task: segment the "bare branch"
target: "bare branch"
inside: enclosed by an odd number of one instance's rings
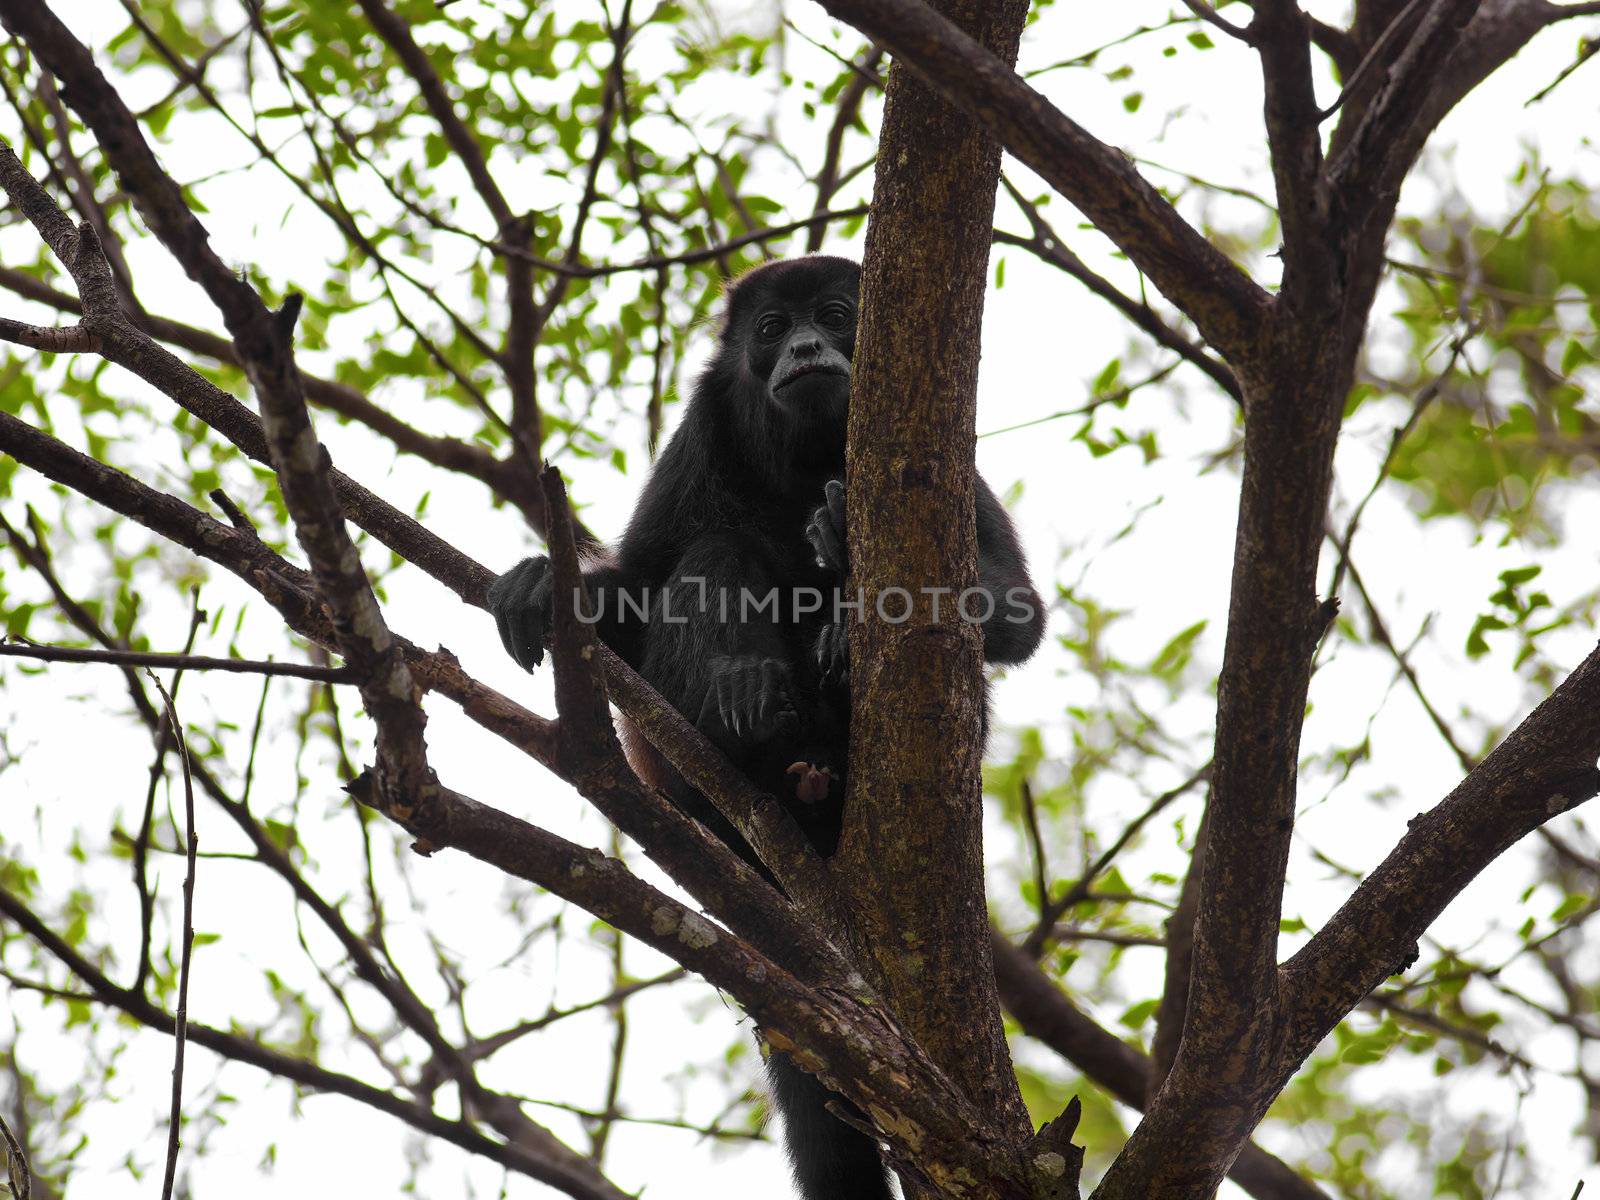
[[[1199,327],[1203,335],[1228,358],[1250,357],[1258,343],[1271,299],[1233,263],[1189,225],[1117,150],[1099,141],[1059,111],[993,55],[919,0],[818,0],[827,11],[859,28],[924,77],[946,98],[980,120],[1012,154],[1031,167],[1089,217]]]
[[[1283,967],[1282,977],[1290,1034],[1285,1050],[1293,1066],[1366,994],[1415,956],[1417,940],[1450,901],[1506,848],[1547,821],[1595,796],[1600,789],[1600,651],[1594,652],[1438,805],[1410,821],[1407,833],[1318,934]]]
[[[185,835],[185,873],[182,889],[182,911],[178,987],[174,1017],[174,1055],[167,1150],[161,1200],[171,1200],[176,1173],[182,1118],[182,1091],[188,1020],[187,1012],[194,937],[193,909],[198,841],[195,823],[194,788],[186,738],[171,695],[152,672],[146,672],[162,699],[172,743],[177,747],[184,787]]]
[[[626,1196],[583,1159],[569,1151],[565,1157],[537,1155],[522,1145],[507,1145],[478,1131],[466,1122],[445,1118],[425,1106],[269,1047],[244,1035],[189,1023],[186,1039],[228,1059],[248,1064],[315,1091],[346,1096],[403,1121],[410,1126],[554,1187],[577,1200],[628,1200]],[[95,1001],[120,1011],[149,1028],[170,1034],[175,1032],[175,1017],[140,994],[117,985],[10,892],[0,888],[0,913],[20,927],[89,988]]]
[[[1088,896],[1093,884],[1147,824],[1174,802],[1210,777],[1211,766],[1209,762],[1179,785],[1156,797],[1141,813],[1128,823],[1118,836],[1076,880],[1056,898],[1045,903],[1038,923],[1022,944],[1024,952],[1037,959],[1044,951],[1055,933],[1055,927],[1065,913]]]
[[[994,235],[996,241],[1021,247],[1068,274],[1115,308],[1158,343],[1174,351],[1201,370],[1237,401],[1242,401],[1242,392],[1233,371],[1198,344],[1171,327],[1147,304],[1126,295],[1107,280],[1093,271],[1063,243],[1035,204],[1028,200],[1007,177],[1002,176],[1002,184],[1030,224],[1032,236],[1026,239],[997,230]]]
[[[124,650],[59,647],[0,640],[0,656],[21,657],[53,662],[94,663],[174,669],[212,670],[307,679],[330,683],[354,683],[356,678],[348,667],[330,668],[304,664],[210,657],[202,655],[140,652]]]
[[[1120,1102],[1137,1111],[1145,1109],[1149,1062],[1138,1050],[1107,1031],[1080,1010],[1030,956],[995,930],[991,940],[997,982],[1004,1005],[1025,1033],[1050,1047]],[[1283,1162],[1253,1143],[1246,1144],[1228,1175],[1256,1200],[1328,1200],[1325,1194]]]
[[[81,324],[68,327],[40,327],[0,316],[0,339],[49,353],[93,352],[99,349],[99,341],[93,331]]]
[[[1251,29],[1262,60],[1265,96],[1265,120],[1283,236],[1284,275],[1279,294],[1296,309],[1325,303],[1334,286],[1334,247],[1328,242],[1326,199],[1321,183],[1322,155],[1318,123],[1319,115],[1312,83],[1309,28],[1296,0],[1257,0]]]
[[[1183,0],[1186,7],[1203,21],[1222,31],[1226,35],[1250,45],[1256,45],[1257,35],[1255,29],[1238,26],[1221,17],[1211,5],[1204,0]]]

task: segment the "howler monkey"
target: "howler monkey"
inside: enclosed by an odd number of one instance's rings
[[[860,273],[854,261],[812,256],[767,264],[742,275],[727,293],[715,354],[694,390],[680,425],[659,458],[611,560],[586,568],[587,609],[600,637],[795,817],[820,853],[833,853],[841,826],[849,705],[845,630],[834,604],[847,572],[842,475]],[[890,1192],[875,1142],[825,1111],[832,1093],[775,1052],[768,1067],[799,1189],[805,1200],[887,1200]],[[975,482],[979,585],[990,597],[982,627],[986,661],[1012,664],[1028,658],[1040,641],[1044,615],[1011,523],[993,492],[979,479]],[[552,576],[545,557],[525,560],[494,583],[488,597],[504,645],[525,670],[540,663],[552,613]],[[625,744],[639,773],[759,868],[752,851],[730,823],[625,726]]]

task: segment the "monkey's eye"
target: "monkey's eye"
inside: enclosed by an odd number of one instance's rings
[[[849,306],[842,302],[835,302],[824,306],[818,313],[817,319],[820,324],[833,329],[846,329],[853,323],[853,315]]]
[[[756,324],[756,331],[761,337],[770,339],[778,337],[788,326],[788,320],[780,314],[774,313],[768,313],[759,318]]]

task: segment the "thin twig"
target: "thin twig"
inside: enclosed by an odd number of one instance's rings
[[[6,1144],[6,1157],[9,1185],[14,1200],[30,1200],[32,1189],[32,1175],[24,1150],[1,1114],[0,1117],[0,1133]]]
[[[1113,843],[1095,861],[1076,882],[1069,886],[1057,899],[1045,905],[1039,923],[1022,944],[1022,949],[1031,956],[1037,958],[1051,938],[1056,935],[1055,926],[1070,908],[1088,895],[1093,882],[1114,860],[1146,824],[1176,800],[1210,777],[1212,764],[1208,762],[1178,786],[1155,798],[1145,810],[1131,821]]]
[[[1255,37],[1247,28],[1235,25],[1220,16],[1211,5],[1201,0],[1182,0],[1186,7],[1203,21],[1222,31],[1229,36],[1249,45],[1255,45]]]
[[[1344,84],[1340,92],[1330,106],[1318,114],[1319,122],[1327,119],[1340,109],[1357,86],[1371,71],[1380,58],[1396,39],[1425,0],[1411,0],[1407,5],[1384,30]]]
[[[95,663],[175,669],[208,670],[301,678],[328,683],[356,683],[354,674],[349,667],[320,667],[302,664],[223,658],[201,655],[47,646],[5,640],[0,642],[0,655],[70,663]]]
[[[1600,51],[1600,37],[1582,40],[1576,59],[1559,73],[1552,82],[1524,102],[1524,107],[1528,107],[1543,100],[1568,78]]]
[[[194,790],[187,744],[172,698],[153,671],[146,672],[161,697],[167,716],[172,742],[176,749],[183,772],[185,804],[186,844],[186,872],[182,890],[183,902],[181,953],[177,1003],[174,1015],[174,1059],[172,1073],[172,1090],[166,1163],[161,1200],[172,1200],[181,1130],[183,1072],[187,1039],[187,1008],[194,934],[193,919],[193,903],[198,843],[195,822]]]
[[[1371,485],[1354,510],[1338,543],[1338,558],[1328,590],[1328,595],[1337,595],[1347,569],[1350,545],[1365,510],[1392,470],[1402,445],[1441,390],[1468,343],[1479,331],[1481,323],[1474,321],[1450,343],[1450,354],[1443,368],[1418,392],[1406,420],[1393,430],[1387,452]]]
[[[1041,922],[1045,920],[1048,907],[1048,872],[1045,849],[1038,819],[1038,814],[1031,782],[1028,778],[1023,778],[1020,787],[1024,820],[1032,854],[1036,898]]]

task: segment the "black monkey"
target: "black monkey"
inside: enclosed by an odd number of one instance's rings
[[[858,264],[838,257],[812,256],[768,264],[744,274],[728,291],[715,355],[696,386],[679,427],[660,456],[613,557],[584,571],[592,618],[600,637],[751,777],[785,804],[821,853],[832,854],[841,828],[848,721],[846,638],[833,604],[846,572],[843,476],[846,424],[860,276]],[[767,1064],[799,1189],[805,1200],[888,1200],[890,1192],[876,1144],[826,1111],[839,1098],[776,1052]],[[1027,659],[1041,639],[1044,614],[1008,516],[981,478],[975,482],[979,583],[993,601],[983,622],[985,660],[1009,664]],[[552,618],[552,576],[543,557],[522,561],[490,588],[490,605],[507,651],[527,670],[539,663]],[[636,771],[759,868],[753,853],[731,824],[623,723],[624,742]]]

